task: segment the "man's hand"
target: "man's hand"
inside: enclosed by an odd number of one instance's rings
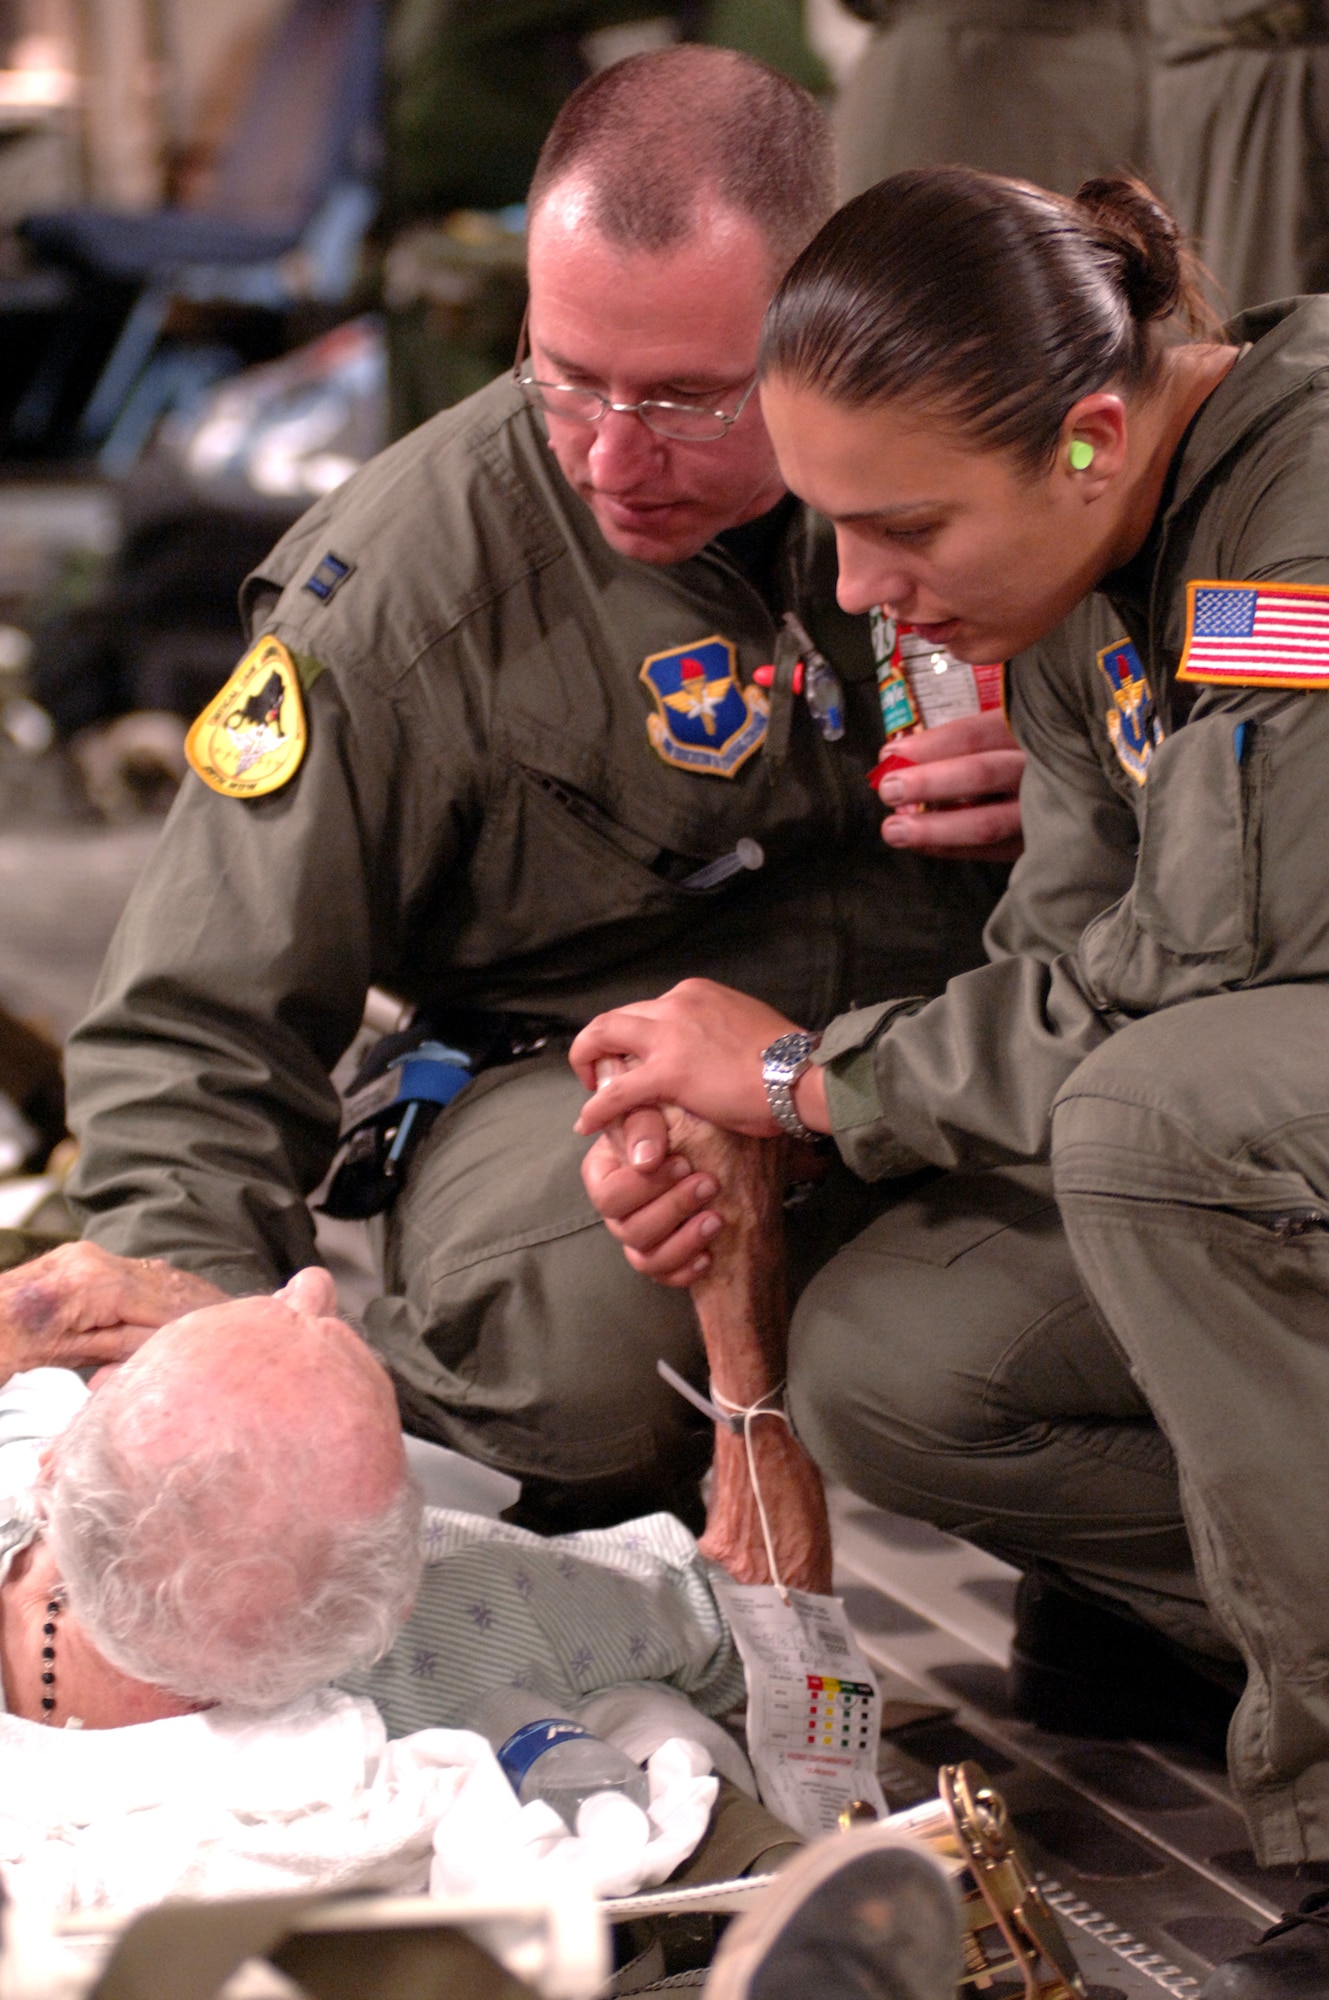
[[[122,1362],[159,1327],[199,1307],[219,1302],[229,1296],[207,1281],[174,1269],[162,1260],[116,1256],[87,1241],[61,1246],[0,1277],[0,1384],[16,1372],[43,1366],[81,1367]]]
[[[884,754],[908,760],[910,768],[894,768],[877,786],[882,803],[892,809],[882,826],[882,838],[893,847],[931,853],[945,858],[1008,861],[1016,860],[1023,849],[1018,791],[1025,760],[1000,711],[992,710],[896,740]]]
[[[599,1137],[583,1159],[581,1171],[587,1194],[634,1270],[667,1286],[686,1289],[710,1269],[709,1243],[723,1226],[721,1216],[709,1206],[719,1189],[710,1173],[694,1172],[685,1156],[671,1153],[660,1168],[646,1171],[623,1162],[609,1134]]]

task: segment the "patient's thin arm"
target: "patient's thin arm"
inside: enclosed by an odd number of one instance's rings
[[[685,1155],[695,1171],[710,1172],[721,1190],[712,1205],[726,1224],[711,1246],[711,1269],[691,1287],[709,1363],[712,1393],[721,1406],[747,1410],[778,1394],[785,1381],[788,1327],[782,1200],[787,1170],[788,1143],[729,1134],[670,1107],[667,1113],[672,1149]],[[755,1467],[781,1583],[813,1591],[829,1591],[831,1564],[830,1534],[820,1473],[785,1423],[775,1416],[752,1419],[746,1436],[717,1425],[714,1475],[703,1552],[744,1583],[774,1582],[752,1472]]]

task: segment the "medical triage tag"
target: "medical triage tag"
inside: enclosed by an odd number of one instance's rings
[[[747,1745],[765,1806],[808,1839],[837,1830],[841,1810],[854,1801],[865,1801],[883,1816],[887,1807],[876,1775],[882,1702],[876,1679],[849,1626],[843,1605],[838,1599],[791,1590],[787,1604],[773,1586],[745,1586],[713,1574],[714,1588],[731,1626],[744,1664],[748,1690]]]

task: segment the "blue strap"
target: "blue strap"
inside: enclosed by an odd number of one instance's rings
[[[397,1102],[422,1101],[446,1105],[471,1081],[470,1059],[462,1052],[437,1042],[425,1042],[394,1066],[401,1072]]]

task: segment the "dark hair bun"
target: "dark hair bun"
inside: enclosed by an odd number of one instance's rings
[[[1122,176],[1088,183],[1076,202],[1025,183],[955,166],[907,170],[883,180],[840,208],[794,264],[767,312],[759,366],[850,411],[899,403],[983,449],[1011,452],[1034,473],[1055,463],[1067,413],[1078,400],[1108,387],[1137,398],[1156,384],[1176,322],[1206,341],[1224,336],[1193,282],[1191,259],[1170,218],[1144,187]],[[1166,329],[1152,323],[1176,313]]]
[[[1173,217],[1142,182],[1125,175],[1094,178],[1082,184],[1075,199],[1099,242],[1120,260],[1120,281],[1132,318],[1141,323],[1166,318],[1186,303],[1186,261],[1182,240]]]

